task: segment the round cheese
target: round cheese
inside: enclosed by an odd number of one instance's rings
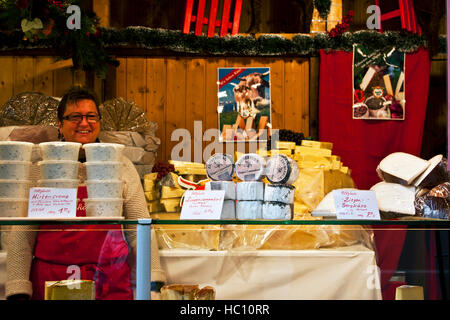
[[[264,174],[264,159],[257,154],[249,153],[250,154],[245,154],[240,157],[236,162],[236,174],[239,179],[243,181],[257,181],[263,178]]]
[[[221,218],[222,220],[231,219],[236,219],[236,213],[235,204],[235,200],[224,200],[222,209],[221,214]]]
[[[248,220],[261,219],[262,217],[262,211],[263,201],[237,201],[236,204],[236,218],[239,220]]]
[[[255,201],[256,200],[264,200],[264,183],[261,181],[244,181],[240,182],[236,182],[236,199],[239,200]]]
[[[228,154],[216,153],[209,158],[205,164],[206,171],[208,178],[214,181],[231,181],[233,178],[235,167],[234,161],[232,157]]]
[[[295,187],[291,185],[279,184],[266,184],[265,186],[264,197],[264,201],[269,202],[279,202],[288,204],[292,204],[294,202],[295,194]]]
[[[205,190],[224,190],[225,194],[224,199],[227,200],[235,200],[236,198],[236,183],[233,181],[211,181],[206,183],[205,184]]]
[[[293,184],[297,180],[299,173],[298,165],[295,161],[285,155],[279,154],[269,158],[266,165],[266,170],[265,174],[269,182],[275,184]]]
[[[262,218],[268,220],[272,219],[281,220],[291,220],[292,218],[292,205],[284,203],[278,202],[264,202],[262,212]]]

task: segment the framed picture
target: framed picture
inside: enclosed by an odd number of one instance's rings
[[[354,45],[353,52],[353,96],[352,115],[353,119],[378,120],[405,120],[405,54],[398,51],[394,48],[388,51],[372,51],[360,45]]]
[[[270,134],[271,122],[270,74],[270,67],[250,68],[234,67],[232,68],[218,68],[218,112],[220,136],[220,141],[225,142],[234,141],[267,140]]]

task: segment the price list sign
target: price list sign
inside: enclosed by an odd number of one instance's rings
[[[180,216],[180,219],[207,220],[220,220],[222,208],[225,192],[224,190],[207,190],[187,190],[184,195],[184,199]]]
[[[348,220],[380,220],[380,216],[375,193],[374,191],[366,190],[333,190],[333,194],[335,203],[337,219]]]
[[[28,217],[39,218],[69,218],[76,217],[76,214],[77,188],[31,188],[29,196]]]

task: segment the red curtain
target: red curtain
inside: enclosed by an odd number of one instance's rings
[[[340,156],[343,164],[352,170],[352,176],[358,189],[366,190],[380,181],[376,173],[376,167],[383,158],[394,152],[404,152],[420,156],[425,118],[429,84],[430,62],[428,51],[421,49],[413,53],[405,54],[405,120],[400,121],[378,120],[352,120],[353,87],[352,74],[353,53],[340,51],[320,52],[319,122],[319,140],[333,142],[333,154]],[[381,270],[381,284],[385,299],[393,298],[387,295],[390,278],[396,270],[406,234],[406,227],[394,226],[399,230],[392,232],[388,230],[374,230],[375,244],[377,248],[378,264]],[[382,229],[391,228],[383,225]]]

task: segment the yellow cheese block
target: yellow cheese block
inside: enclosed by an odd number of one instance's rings
[[[203,163],[191,162],[178,161],[174,160],[168,160],[169,164],[173,164],[175,168],[175,169],[180,168],[186,168],[184,167],[191,168],[205,168],[205,166]]]
[[[180,201],[181,198],[171,198],[169,199],[161,199],[160,202],[164,208],[164,211],[167,212],[181,212]]]
[[[296,154],[295,156],[295,160],[298,161],[308,161],[320,163],[325,165],[329,165],[331,164],[333,160],[333,156],[321,156],[308,154],[304,155],[300,154]]]
[[[396,292],[395,299],[398,300],[424,300],[424,296],[423,287],[421,286],[420,286],[403,285],[396,288]]]
[[[159,185],[158,181],[151,180],[145,179],[143,181],[143,187],[145,192],[150,192],[157,191],[159,189]]]
[[[301,146],[305,146],[315,148],[320,148],[332,150],[333,146],[333,143],[329,142],[316,141],[310,140],[302,140]]]
[[[160,212],[164,211],[164,207],[163,206],[160,202],[159,200],[154,200],[152,201],[147,201],[147,205],[148,211],[149,213]]]
[[[342,166],[340,169],[341,172],[345,174],[349,174],[349,168],[346,166]]]
[[[327,163],[310,161],[297,161],[299,168],[325,168],[329,169],[331,168],[331,164]]]
[[[161,196],[161,194],[159,190],[154,190],[152,191],[145,191],[144,193],[147,201],[151,201],[159,199]]]
[[[176,171],[181,175],[206,175],[206,168],[192,167],[183,167],[181,168],[176,168]]]
[[[335,155],[331,155],[331,160],[336,161],[341,161],[341,160],[340,156]]]
[[[158,173],[156,172],[153,173],[145,174],[143,177],[144,180],[156,181]]]
[[[217,225],[154,225],[153,227],[157,236],[159,248],[162,249],[173,249],[177,248],[190,249],[198,249],[219,250],[219,242],[221,226]]]
[[[162,186],[161,189],[161,199],[175,198],[179,198],[182,197],[186,190],[187,189],[178,188],[174,188],[166,186]]]
[[[287,149],[272,149],[271,152],[272,157],[273,155],[282,154],[287,156],[292,157],[292,151]]]
[[[258,149],[256,153],[261,156],[265,157],[269,157],[271,156],[271,152],[268,150],[262,149]]]
[[[238,159],[243,155],[244,155],[244,153],[237,151],[235,151],[235,158],[234,160],[236,163]]]
[[[283,141],[276,141],[275,147],[277,148],[275,149],[281,149],[294,150],[296,146],[295,142]]]
[[[171,213],[163,212],[160,212],[156,213],[150,213],[151,219],[166,220],[180,220],[180,214],[182,213]]]
[[[330,149],[322,148],[314,148],[307,146],[296,146],[295,148],[295,152],[296,154],[305,155],[309,155],[326,156],[330,156],[332,155],[332,151]]]
[[[95,300],[95,282],[91,280],[64,280],[60,281],[45,281],[45,291],[44,295],[46,300]]]

